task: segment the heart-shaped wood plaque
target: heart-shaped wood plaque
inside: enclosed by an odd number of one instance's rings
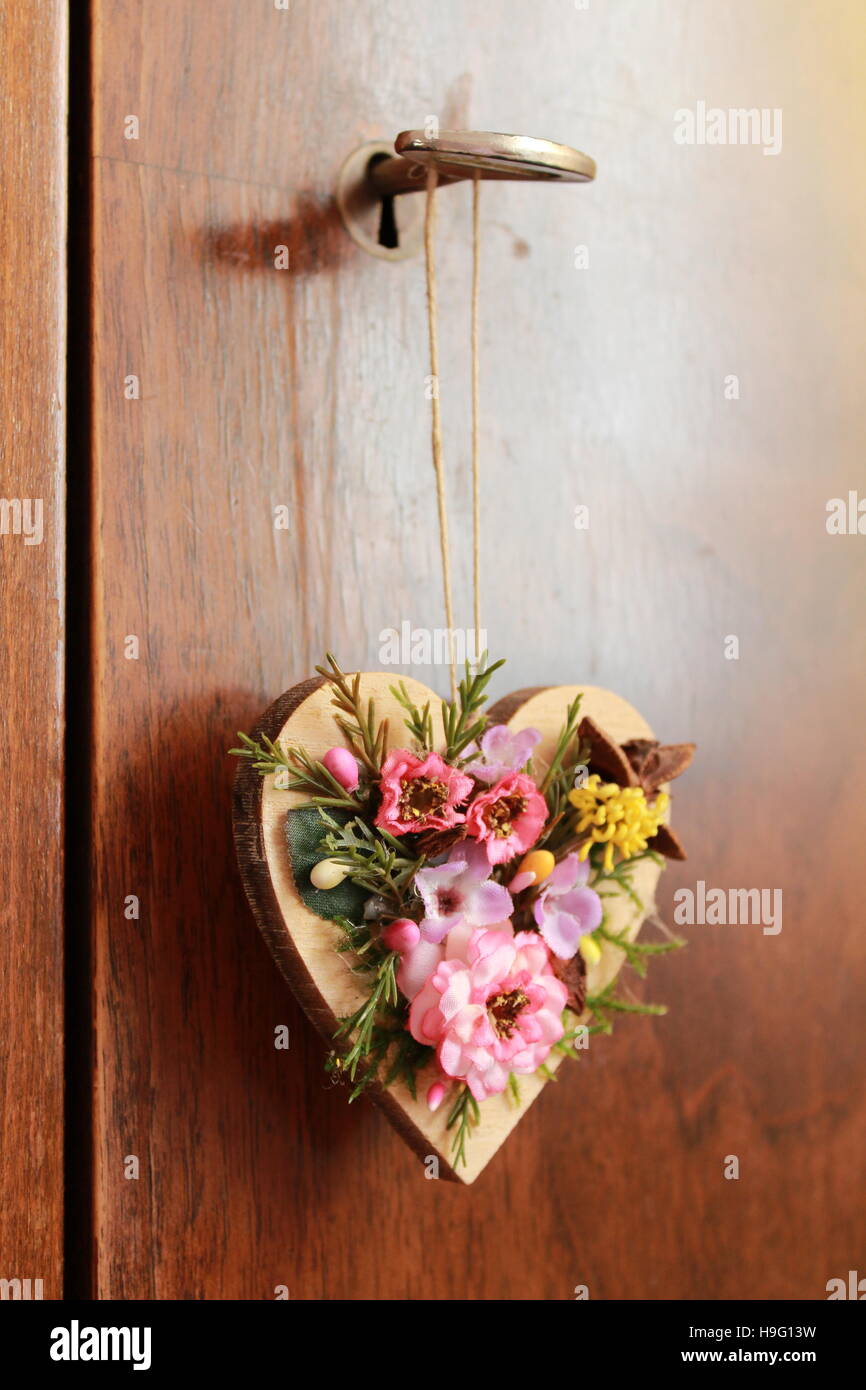
[[[336,952],[340,929],[307,908],[296,886],[286,831],[287,812],[309,798],[276,786],[274,774],[262,776],[249,762],[240,762],[233,799],[235,840],[244,885],[257,921],[278,964],[313,1024],[330,1043],[341,1019],[353,1014],[365,997],[345,955]],[[422,1159],[437,1156],[440,1176],[470,1183],[477,1177],[546,1084],[538,1073],[521,1077],[519,1102],[506,1093],[487,1097],[480,1106],[480,1120],[466,1149],[466,1165],[455,1169],[451,1160],[452,1135],[447,1129],[447,1105],[432,1113],[424,1100],[428,1079],[419,1075],[416,1100],[400,1081],[386,1088],[371,1086],[371,1094],[400,1134]],[[514,731],[532,726],[543,736],[533,755],[534,766],[548,765],[569,704],[581,693],[581,716],[589,716],[618,743],[654,737],[645,720],[629,703],[607,690],[588,685],[525,689],[499,701],[487,711],[491,723],[506,723]],[[280,697],[264,714],[253,737],[270,739],[281,749],[301,745],[317,761],[340,739],[335,723],[331,687],[320,677],[299,684]],[[635,938],[646,915],[652,911],[660,868],[653,857],[635,863],[631,884],[645,909],[641,912],[627,893],[613,886],[605,901],[605,924],[610,933]],[[389,747],[406,746],[405,713],[390,691],[395,676],[372,672],[361,677],[361,695],[375,698],[377,714],[389,723]],[[588,995],[596,995],[615,978],[625,959],[623,951],[605,941],[600,959],[588,967]],[[420,708],[429,700],[433,714],[434,748],[443,739],[439,698],[419,682],[406,678],[405,689]],[[553,1051],[546,1064],[551,1073],[563,1059],[563,1053]]]

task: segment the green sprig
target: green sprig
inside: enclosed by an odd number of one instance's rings
[[[486,717],[475,717],[487,701],[486,687],[495,671],[505,664],[503,659],[487,665],[487,651],[482,654],[475,673],[466,662],[464,678],[459,682],[457,698],[449,702],[442,701],[442,714],[445,739],[444,760],[449,763],[456,762],[469,744],[477,741],[483,733],[487,724]]]
[[[417,1041],[403,1025],[397,1034],[395,1042],[393,1031],[390,1036],[394,1047],[390,1066],[381,1085],[387,1088],[396,1081],[401,1081],[407,1088],[413,1100],[417,1099],[416,1088],[416,1075],[433,1057],[435,1049]]]
[[[632,886],[631,877],[635,869],[641,862],[650,861],[663,868],[664,860],[656,851],[648,849],[630,858],[618,860],[610,871],[604,869],[602,865],[604,846],[600,846],[589,854],[594,871],[591,881],[592,888],[603,898],[617,895],[599,890],[599,886],[608,883],[614,884],[626,894],[639,911],[643,912],[643,902]]]
[[[435,1050],[417,1042],[403,1026],[395,1012],[393,1021],[374,1022],[368,1048],[363,1058],[364,1068],[348,1097],[349,1103],[355,1102],[372,1085],[377,1084],[386,1089],[399,1080],[405,1085],[413,1100],[417,1099],[416,1076],[418,1071],[427,1064]],[[337,1073],[343,1072],[345,1063],[334,1053],[326,1068]],[[382,1071],[386,1062],[390,1062],[383,1076]]]
[[[263,776],[285,773],[282,789],[309,794],[312,805],[357,811],[363,810],[361,801],[339,783],[322,763],[310,758],[301,747],[291,747],[286,753],[265,734],[258,742],[243,732],[237,732],[242,746],[228,750],[229,755],[245,759]]]
[[[587,997],[586,1006],[592,1013],[596,1021],[590,1028],[590,1032],[612,1033],[613,1024],[608,1015],[612,1013],[623,1013],[656,1016],[664,1016],[667,1012],[667,1007],[662,1005],[648,1004],[626,999],[614,993],[616,981],[611,981],[599,994]]]
[[[369,923],[357,924],[344,917],[336,917],[333,921],[343,934],[335,947],[340,954],[350,953],[357,958],[357,964],[351,968],[355,974],[373,972],[377,970],[381,954],[381,947],[377,936],[373,932]]]
[[[404,723],[407,729],[414,739],[420,751],[425,752],[432,749],[433,741],[433,728],[429,700],[421,710],[411,699],[402,679],[398,685],[389,687],[391,693],[406,712]]]
[[[582,695],[578,694],[568,708],[565,721],[559,735],[552,760],[539,789],[544,796],[550,791],[558,794],[563,776],[563,766],[564,760],[577,732]]]
[[[644,943],[638,940],[630,940],[627,935],[628,927],[624,928],[618,933],[611,933],[603,923],[596,930],[595,934],[625,953],[627,964],[642,978],[646,977],[650,957],[662,955],[686,947],[686,939],[675,937],[663,942]]]
[[[328,830],[322,841],[322,847],[331,859],[350,868],[352,881],[370,892],[392,899],[399,908],[416,873],[425,861],[423,856],[410,858],[405,855],[403,846],[385,831],[379,829],[374,833],[364,819],[355,818],[342,825],[324,810],[319,812]]]
[[[466,1144],[473,1130],[480,1120],[479,1106],[468,1087],[464,1085],[460,1090],[446,1122],[446,1129],[455,1131],[452,1141],[452,1158],[455,1169],[460,1165],[467,1166]]]
[[[577,1060],[579,1055],[578,1050],[573,1047],[575,1038],[591,1031],[587,1025],[578,1023],[573,1027],[569,1027],[569,1020],[575,1016],[569,1009],[563,1011],[562,1020],[565,1031],[562,1038],[553,1045],[552,1050]]]
[[[399,959],[399,952],[390,952],[375,966],[371,991],[369,996],[356,1012],[342,1020],[334,1035],[335,1039],[355,1035],[349,1050],[341,1060],[341,1069],[354,1083],[359,1066],[369,1060],[374,1051],[376,1036],[374,1031],[377,1014],[387,1005],[397,1006],[398,994],[396,979],[396,970]]]
[[[377,720],[374,698],[363,700],[360,691],[360,672],[350,678],[342,671],[332,653],[326,653],[327,666],[316,666],[316,670],[332,687],[332,703],[338,712],[335,721],[353,752],[374,778],[378,778],[387,743],[388,724]]]
[[[416,1099],[416,1072],[431,1059],[434,1049],[417,1042],[405,1027],[406,1011],[394,988],[393,953],[383,956],[381,942],[368,923],[357,924],[343,917],[334,919],[342,934],[336,950],[355,956],[353,973],[371,978],[371,993],[366,1003],[349,1018],[342,1020],[335,1040],[358,1028],[358,1035],[353,1047],[345,1057],[334,1051],[326,1064],[327,1070],[338,1075],[348,1075],[355,1084],[349,1098],[350,1104],[376,1081],[386,1088],[399,1079]],[[391,1063],[382,1079],[381,1072],[387,1058]]]

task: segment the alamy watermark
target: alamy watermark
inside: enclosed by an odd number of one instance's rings
[[[847,1279],[839,1277],[830,1279],[825,1286],[829,1301],[838,1300],[851,1300],[862,1301],[866,1300],[866,1278],[860,1278],[857,1270],[848,1270]]]
[[[44,536],[43,519],[43,498],[7,498],[0,498],[0,536],[12,535],[23,536],[25,546],[41,545]]]
[[[379,660],[383,665],[440,666],[446,667],[455,664],[460,668],[466,664],[476,667],[487,648],[487,634],[485,629],[433,629],[413,627],[409,620],[403,620],[399,629],[391,627],[381,630],[379,636]]]
[[[847,498],[830,498],[826,504],[826,519],[825,524],[827,533],[831,535],[866,535],[866,497],[861,499],[856,490],[849,490]]]
[[[152,1332],[150,1327],[128,1327],[82,1326],[77,1319],[72,1319],[69,1326],[58,1325],[51,1330],[50,1358],[55,1361],[118,1361],[131,1362],[133,1371],[148,1370],[151,1365],[151,1344]]]
[[[728,108],[708,107],[705,101],[699,100],[694,109],[680,108],[674,114],[674,142],[681,145],[746,145],[761,146],[764,155],[776,156],[782,151],[782,108]]]
[[[13,1301],[44,1300],[43,1279],[16,1278],[0,1278],[0,1301]]]
[[[676,889],[673,896],[674,903],[673,920],[676,925],[762,925],[764,935],[777,935],[782,929],[782,889],[708,888],[704,880],[699,880],[694,890],[687,888]]]

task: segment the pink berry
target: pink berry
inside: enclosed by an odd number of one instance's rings
[[[420,930],[418,924],[409,919],[397,919],[382,932],[381,939],[388,950],[404,952],[412,949],[420,941]]]
[[[357,761],[347,748],[336,746],[327,751],[322,759],[322,763],[335,779],[346,791],[351,792],[357,788],[359,781],[359,771]]]
[[[435,1082],[429,1088],[426,1099],[429,1108],[431,1112],[435,1112],[439,1107],[444,1099],[446,1094],[446,1086],[441,1082]]]

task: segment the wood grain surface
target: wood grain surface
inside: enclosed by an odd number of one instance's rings
[[[864,134],[860,87],[866,49],[858,0],[839,0],[832,13],[784,0],[721,8],[707,0],[592,5],[494,0],[480,9],[452,0],[294,0],[285,12],[262,0],[94,0],[94,945],[96,1290],[100,1296],[271,1299],[282,1285],[297,1299],[569,1299],[580,1284],[595,1298],[824,1298],[826,1280],[863,1265],[864,1021],[866,978],[860,883],[866,637],[860,620],[866,539],[826,533],[826,501],[863,485],[866,192],[851,163]],[[784,928],[691,926],[689,950],[655,965],[637,994],[669,1004],[667,1018],[624,1020],[553,1088],[472,1188],[434,1182],[370,1106],[354,1106],[322,1076],[322,1047],[286,988],[249,914],[231,850],[229,745],[331,648],[346,669],[378,669],[382,629],[441,626],[421,264],[368,258],[342,232],[332,199],[337,170],[357,144],[423,124],[429,114],[448,127],[512,130],[573,143],[598,159],[598,183],[582,187],[491,186],[482,190],[483,614],[492,653],[510,658],[494,691],[586,680],[617,691],[642,711],[664,741],[695,739],[699,759],[674,790],[673,816],[691,857],[662,878],[663,916],[678,885],[783,889]],[[440,193],[441,381],[458,614],[469,613],[469,193],[458,186]],[[698,103],[783,109],[783,150],[676,144],[673,113]],[[414,667],[414,676],[444,691],[447,672]],[[274,1051],[276,1025],[290,1026],[291,1049]],[[726,1155],[739,1156],[740,1179],[724,1179]],[[288,506],[289,531],[274,528],[277,506]]]
[[[66,140],[66,6],[59,0],[37,0],[31,5],[9,4],[0,8],[0,155],[4,172],[0,184],[0,360],[3,374],[0,401],[0,621],[2,628],[0,751],[6,795],[0,857],[3,908],[0,951],[0,1280],[30,1280],[30,1295],[58,1298],[61,1293],[63,1234],[63,741]]]

